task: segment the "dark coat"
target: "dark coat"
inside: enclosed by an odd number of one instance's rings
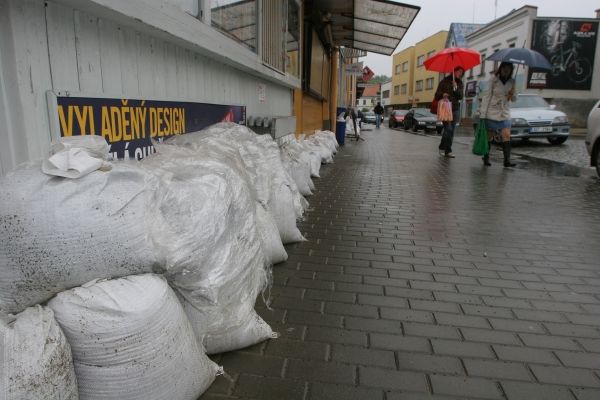
[[[460,106],[460,102],[463,98],[464,87],[461,79],[455,78],[454,80],[458,86],[456,90],[453,89],[453,80],[452,75],[448,75],[440,82],[436,91],[435,95],[435,99],[440,100],[443,96],[444,93],[447,93],[452,104],[452,110],[457,111]]]

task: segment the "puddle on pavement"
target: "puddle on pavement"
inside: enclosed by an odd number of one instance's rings
[[[520,154],[518,155],[514,154],[513,161],[517,163],[516,169],[525,169],[537,174],[544,176],[555,176],[578,177],[592,177],[596,175],[593,168],[584,168],[564,163]]]

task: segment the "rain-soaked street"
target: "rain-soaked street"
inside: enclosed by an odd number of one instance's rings
[[[600,398],[600,183],[592,171],[531,158],[518,158],[518,168],[502,168],[500,152],[492,157],[493,166],[486,169],[466,144],[454,144],[455,160],[438,156],[438,139],[385,128],[364,133],[365,141],[347,142],[332,165],[324,166],[301,229],[308,241],[289,247],[289,261],[275,266],[271,311],[258,300],[257,310],[281,334],[280,338],[215,358],[229,375],[218,379],[201,399],[381,399],[554,399],[588,400]]]

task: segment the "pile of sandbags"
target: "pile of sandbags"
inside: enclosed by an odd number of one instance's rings
[[[226,352],[251,345],[276,335],[254,310],[255,300],[271,283],[271,266],[288,258],[283,244],[304,240],[296,224],[308,205],[303,196],[315,189],[310,176],[318,176],[321,162],[331,162],[336,149],[329,132],[320,132],[280,147],[268,136],[258,136],[245,127],[223,122],[197,133],[179,136],[156,145],[157,152],[141,161],[106,162],[105,146],[97,137],[68,139],[53,148],[57,153],[42,163],[25,165],[0,180],[0,329],[11,368],[6,370],[9,393],[20,399],[78,399],[124,399],[196,399],[212,382],[219,369],[204,354]],[[48,307],[27,307],[48,302]]]

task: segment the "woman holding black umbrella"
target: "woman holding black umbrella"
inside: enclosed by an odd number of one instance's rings
[[[516,100],[515,86],[515,82],[512,76],[514,67],[512,63],[506,62],[502,62],[492,78],[489,80],[488,87],[482,97],[481,112],[480,116],[488,131],[488,140],[491,142],[494,136],[499,132],[501,137],[504,160],[504,167],[513,167],[516,165],[510,161],[511,146],[510,145],[511,118],[510,109],[510,102]],[[483,161],[485,166],[491,166],[488,153],[483,156]]]

